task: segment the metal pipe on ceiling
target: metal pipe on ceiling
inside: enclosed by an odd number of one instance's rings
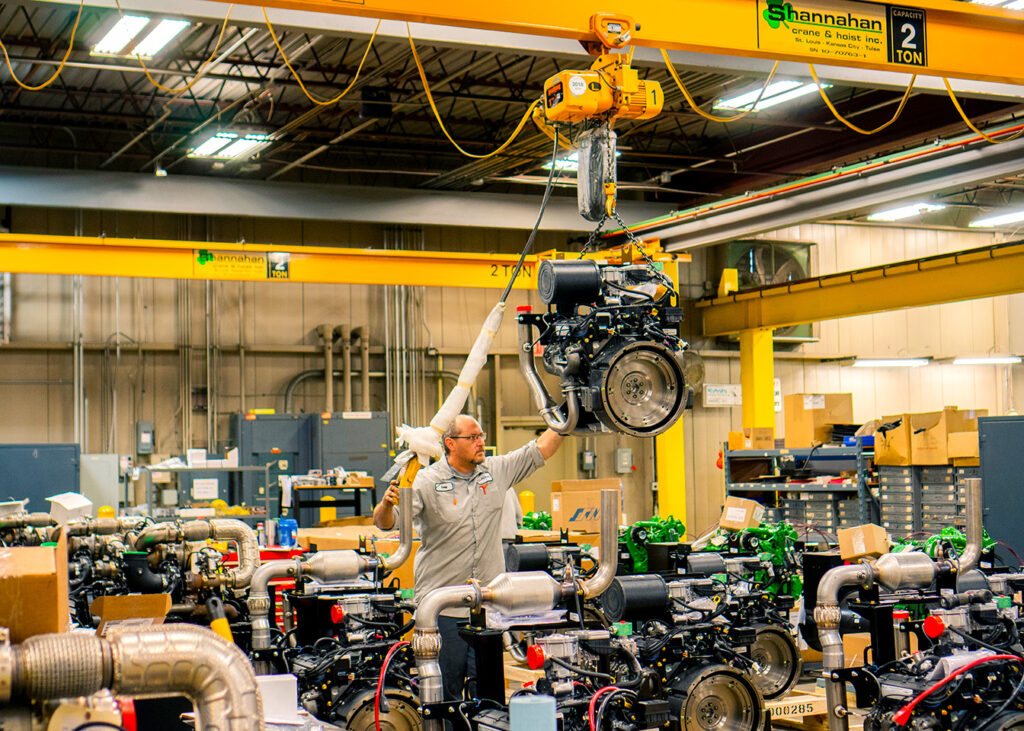
[[[812,179],[799,189],[742,200],[722,211],[695,215],[684,221],[646,229],[640,235],[658,235],[668,251],[678,251],[737,239],[803,222],[848,214],[864,208],[891,203],[894,198],[907,199],[942,189],[972,184],[1013,175],[1024,171],[1024,137],[997,145],[966,144],[960,149],[942,154],[933,154],[927,149],[922,150],[920,159],[854,169],[833,181],[821,182]]]

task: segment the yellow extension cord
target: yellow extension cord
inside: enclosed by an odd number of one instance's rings
[[[489,153],[483,154],[476,154],[466,151],[454,140],[445,127],[435,103],[421,62],[412,37],[411,28],[407,22],[407,30],[411,49],[429,104],[444,135],[459,152],[468,157],[478,159],[488,158],[498,154],[508,147],[521,131],[531,117],[534,110],[540,102],[540,99],[534,101],[527,110],[511,135],[501,146]]]
[[[894,123],[900,116],[908,100],[917,78],[917,74],[913,75],[906,89],[903,97],[896,111],[890,120],[871,130],[866,130],[854,124],[843,117],[834,106],[825,91],[812,64],[808,64],[812,76],[818,88],[821,97],[836,119],[853,131],[865,135],[871,135],[880,132]]]
[[[68,47],[59,65],[51,77],[44,82],[36,86],[27,85],[20,80],[15,74],[6,48],[0,40],[0,49],[3,53],[9,73],[17,85],[23,89],[30,91],[37,91],[45,88],[55,81],[63,70],[72,50],[84,7],[84,0],[81,0],[77,15],[72,29]]]
[[[757,105],[770,84],[779,66],[779,61],[775,62],[757,98],[749,109],[728,117],[722,117],[704,112],[697,104],[683,83],[674,67],[666,50],[661,48],[661,53],[669,73],[695,113],[708,120],[723,123],[728,123],[740,120],[756,110]]]
[[[310,94],[299,75],[292,66],[279,42],[265,7],[262,7],[263,14],[272,39],[284,62],[295,78],[301,90],[310,101],[319,106],[330,106],[342,99],[354,86],[358,80],[364,64],[372,47],[375,38],[383,21],[379,19],[354,75],[348,86],[336,96],[331,99],[325,101],[317,99]]]

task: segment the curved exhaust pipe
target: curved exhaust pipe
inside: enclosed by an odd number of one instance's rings
[[[271,630],[269,618],[271,610],[269,582],[274,579],[293,577],[310,576],[324,583],[354,580],[362,573],[376,569],[377,560],[363,556],[352,550],[319,551],[305,559],[300,558],[279,560],[266,563],[257,568],[252,577],[247,605],[250,615],[252,630],[252,650],[261,650],[269,648],[271,643]],[[255,661],[256,673],[262,675],[272,672],[270,664],[264,661]]]
[[[31,637],[19,646],[0,645],[0,705],[90,695],[105,689],[126,696],[185,695],[194,701],[201,731],[265,731],[262,701],[251,666],[239,648],[225,641],[207,628],[184,624],[171,626],[165,625],[129,630],[112,630],[108,638],[77,634],[50,634]]]
[[[465,585],[442,587],[430,591],[419,604],[414,615],[414,629],[412,644],[417,670],[420,704],[425,705],[444,701],[442,677],[438,660],[441,643],[437,619],[443,610],[454,608],[476,609],[484,607],[497,609],[507,614],[524,614],[547,611],[557,606],[562,599],[573,594],[574,589],[571,585],[563,586],[545,571],[504,573],[500,574],[484,587],[475,581]],[[423,731],[441,731],[444,722],[437,719],[423,718]]]
[[[868,585],[874,578],[873,568],[867,564],[836,566],[825,573],[818,587],[814,617],[823,654],[823,676],[825,680],[828,717],[828,726],[831,731],[849,731],[845,683],[832,677],[832,672],[845,668],[845,660],[842,639],[839,630],[841,614],[839,606],[839,591],[846,586]]]
[[[823,654],[823,674],[825,678],[829,729],[833,731],[848,731],[848,712],[845,706],[846,701],[845,682],[831,678],[833,671],[841,670],[846,664],[839,630],[840,616],[838,598],[841,587],[860,585],[869,588],[877,584],[889,591],[927,588],[938,576],[953,573],[961,575],[976,568],[980,559],[983,537],[983,508],[981,479],[971,477],[967,482],[967,545],[957,561],[934,561],[923,553],[886,553],[871,564],[839,566],[825,573],[818,588],[817,603],[814,614]]]
[[[561,407],[557,405],[542,382],[536,369],[532,346],[532,326],[519,317],[518,329],[520,342],[519,357],[520,369],[526,381],[538,410],[548,427],[562,435],[571,434],[576,427],[579,419],[579,403],[575,390],[568,390],[566,396],[566,412],[563,416]],[[519,311],[526,311],[523,307]]]
[[[399,546],[393,554],[379,559],[381,567],[388,573],[392,573],[407,561],[412,552],[413,533],[412,522],[412,513],[413,491],[411,486],[399,487],[399,503],[407,506],[407,509],[399,510]]]
[[[597,573],[589,580],[581,582],[579,588],[571,584],[562,585],[546,572],[509,572],[500,574],[483,587],[476,581],[466,585],[442,587],[429,592],[419,604],[414,616],[415,626],[412,643],[417,669],[421,705],[444,701],[438,655],[441,646],[437,618],[443,610],[458,607],[476,609],[482,607],[498,609],[506,614],[525,614],[542,612],[555,608],[563,600],[577,593],[584,598],[593,598],[600,595],[610,584],[615,575],[618,555],[618,490],[601,490],[601,563]],[[433,719],[423,719],[423,731],[441,731],[442,721]]]
[[[213,588],[224,586],[239,589],[247,587],[256,569],[260,565],[259,548],[255,532],[247,525],[241,521],[232,519],[193,520],[180,525],[172,523],[162,523],[148,527],[139,533],[135,540],[134,550],[147,551],[160,544],[199,541],[210,539],[230,542],[236,545],[238,556],[238,566],[230,570],[224,575],[212,577],[202,577],[202,587]]]
[[[580,593],[584,599],[592,599],[603,593],[610,585],[616,575],[618,556],[618,526],[619,490],[609,489],[601,489],[601,530],[600,563],[597,573],[589,579],[581,582]]]
[[[960,576],[976,568],[979,564],[983,540],[983,503],[982,480],[978,478],[969,478],[965,480],[967,488],[966,504],[966,545],[957,562],[957,571]]]

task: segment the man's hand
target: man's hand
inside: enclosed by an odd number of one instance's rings
[[[564,437],[551,429],[548,429],[536,439],[537,446],[542,456],[546,461],[553,456],[563,442]]]
[[[385,492],[380,503],[376,506],[373,512],[373,520],[376,527],[382,530],[390,530],[395,526],[394,506],[398,505],[399,501],[399,482],[393,479]],[[406,507],[411,510],[411,505]]]

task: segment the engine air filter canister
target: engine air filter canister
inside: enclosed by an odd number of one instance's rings
[[[617,576],[599,599],[605,615],[610,622],[629,621],[639,618],[648,618],[665,613],[669,602],[669,593],[666,583],[660,575]]]
[[[687,574],[699,576],[710,576],[722,573],[726,573],[727,569],[726,563],[724,559],[719,553],[713,552],[705,553],[691,553],[686,558],[686,564]]]
[[[601,274],[598,264],[592,260],[544,260],[540,265],[538,272],[538,293],[544,303],[559,306],[571,306],[591,303],[599,298],[601,290]]]
[[[549,552],[545,544],[535,543],[508,543],[505,548],[505,562],[506,570],[510,572],[539,571],[546,571],[549,566]]]

